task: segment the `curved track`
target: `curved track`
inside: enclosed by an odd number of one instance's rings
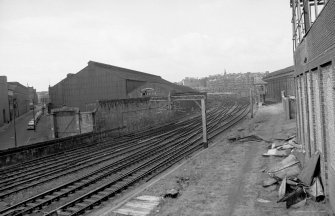
[[[78,149],[62,154],[57,154],[52,157],[46,157],[45,161],[52,161],[41,166],[44,162],[39,162],[34,166],[29,162],[0,171],[6,174],[7,178],[0,178],[0,197],[5,197],[22,190],[30,188],[51,180],[108,160],[109,164],[88,174],[75,179],[30,198],[1,211],[0,215],[22,215],[29,214],[37,210],[41,211],[51,205],[56,207],[45,215],[79,215],[99,204],[143,179],[150,178],[203,147],[201,121],[200,115],[195,117],[142,131],[138,133],[102,141],[99,145],[86,149]],[[232,101],[228,101],[221,106],[210,110],[207,115],[208,123],[208,138],[211,139],[238,122],[248,114],[248,102],[242,101],[236,104]],[[69,199],[66,204],[56,205],[62,198]],[[65,169],[71,164],[72,169]],[[69,197],[78,194],[73,199]],[[29,171],[22,171],[28,167]]]

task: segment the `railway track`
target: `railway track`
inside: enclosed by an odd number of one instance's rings
[[[95,171],[84,176],[66,183],[60,186],[30,198],[1,211],[0,215],[22,215],[29,214],[37,210],[40,210],[65,198],[65,199],[81,191],[83,195],[79,196],[63,205],[57,207],[50,211],[47,215],[76,215],[81,214],[96,205],[111,197],[130,186],[134,183],[158,173],[174,164],[185,157],[202,148],[201,135],[201,122],[199,116],[195,118],[179,122],[175,124],[164,133],[151,133],[152,137],[144,139],[136,143],[123,148],[118,152],[120,156],[112,160],[109,165]],[[208,128],[209,140],[244,118],[248,111],[246,102],[239,105],[226,106],[226,109],[216,109],[208,114]],[[124,143],[130,142],[134,139],[123,137]],[[115,154],[116,149],[111,148],[111,155]],[[108,181],[101,181],[107,177]],[[94,189],[86,191],[88,187]],[[122,140],[118,146],[121,146]],[[14,193],[12,190],[8,192]]]
[[[179,124],[178,128],[164,133],[164,135],[157,135],[149,139],[143,141],[137,142],[137,145],[133,145],[133,143],[128,143],[120,148],[115,148],[115,146],[103,149],[102,154],[99,150],[99,154],[92,159],[88,160],[83,160],[79,163],[77,158],[76,161],[76,167],[69,169],[66,166],[69,164],[73,164],[68,161],[62,166],[68,169],[66,171],[60,170],[55,170],[49,171],[57,166],[54,165],[50,166],[46,166],[43,170],[39,170],[38,175],[32,175],[37,173],[36,172],[28,173],[23,173],[26,175],[20,175],[16,174],[15,178],[6,179],[6,181],[0,181],[0,198],[3,198],[19,191],[27,189],[38,185],[43,183],[63,176],[98,164],[112,159],[117,160],[121,159],[127,154],[138,149],[144,148],[146,146],[150,145],[154,146],[171,137],[174,137],[176,132],[180,128],[184,127],[185,123],[189,125],[189,120],[182,123],[184,124]],[[221,114],[228,112],[228,109],[222,109]],[[96,153],[93,154],[96,155]]]
[[[5,196],[3,192],[12,188],[20,186],[25,183],[28,183],[34,180],[38,180],[39,178],[52,175],[52,174],[61,173],[61,174],[54,176],[53,179],[79,170],[96,164],[105,161],[114,156],[111,152],[113,153],[117,152],[121,149],[131,148],[134,149],[134,143],[138,143],[138,139],[142,138],[138,136],[131,139],[128,138],[120,140],[113,140],[114,144],[108,143],[103,145],[96,148],[84,149],[84,151],[79,151],[77,150],[69,153],[63,154],[60,156],[58,155],[54,158],[48,158],[48,161],[41,161],[35,164],[30,163],[24,165],[20,165],[21,169],[10,169],[5,172],[1,172],[0,185],[0,198],[3,198]],[[86,164],[81,167],[73,168],[75,169],[68,170],[68,167],[74,165],[78,166],[81,161],[89,162],[89,164]],[[181,122],[177,122],[179,127],[190,122],[191,120]],[[146,133],[141,136],[153,136],[151,135],[158,132],[150,130],[151,134]],[[169,131],[169,129],[165,127],[165,131]],[[36,178],[30,178],[33,174]],[[174,124],[172,129],[176,127]],[[157,135],[152,137],[157,138]],[[62,173],[64,170],[67,172]],[[34,163],[37,161],[32,161]]]

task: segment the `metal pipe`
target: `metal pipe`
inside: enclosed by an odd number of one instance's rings
[[[292,25],[293,37],[292,41],[293,39],[293,51],[295,50],[296,46],[296,18],[295,14],[296,16],[295,11],[295,0],[292,0]]]
[[[299,44],[300,42],[301,41],[303,32],[302,32],[301,17],[301,10],[300,3],[298,0],[297,9],[298,23],[297,30],[298,28]]]
[[[318,4],[317,0],[314,0],[315,14],[315,20],[318,15],[318,7],[317,9]]]
[[[35,111],[34,107],[35,109],[34,105],[34,101],[32,99],[33,109],[33,115],[34,129],[34,133],[36,130],[36,123],[35,115]]]
[[[14,111],[13,114],[14,128],[14,133],[15,147],[17,147],[17,143],[16,128],[15,116],[16,114],[16,100],[14,97],[13,102],[13,107]]]

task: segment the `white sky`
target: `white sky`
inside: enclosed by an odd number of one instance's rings
[[[9,81],[17,81],[25,85],[34,86],[39,91],[47,90],[49,84],[53,85],[65,78],[67,73],[76,73],[87,65],[88,60],[96,61],[159,75],[163,78],[173,82],[180,81],[185,77],[201,77],[221,73],[226,69],[228,73],[272,71],[293,65],[291,34],[291,12],[288,0],[241,0],[237,1],[227,0],[0,0],[0,75],[6,75]]]

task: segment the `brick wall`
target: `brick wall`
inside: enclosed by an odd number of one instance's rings
[[[299,142],[304,145],[306,150],[308,150],[312,153],[317,150],[321,152],[321,177],[325,188],[326,196],[329,201],[332,208],[335,212],[335,122],[335,70],[334,66],[335,62],[335,0],[329,0],[297,48],[294,54],[295,66],[295,72],[297,77],[298,105],[299,105],[297,122]],[[309,152],[307,151],[306,157],[309,158]],[[309,134],[308,139],[304,134]],[[304,85],[302,80],[306,80]]]
[[[168,101],[150,101],[149,97],[144,98],[135,98],[129,99],[111,100],[99,101],[97,111],[95,116],[96,120],[96,124],[97,130],[101,131],[116,128],[126,127],[125,128],[126,131],[132,131],[137,130],[153,125],[170,121],[179,113],[188,113],[193,110],[199,109],[193,101],[178,101],[173,103],[172,111],[168,109]]]
[[[314,102],[313,81],[312,83],[312,72],[308,73],[306,73],[307,83],[307,91],[308,99],[309,103],[307,104],[309,111],[309,117],[308,115],[309,121],[309,141],[310,141],[309,145],[310,151],[311,153],[316,151],[315,146],[315,129],[314,131],[315,124],[315,120],[314,115],[315,111],[313,106]]]
[[[302,90],[302,86],[301,79],[302,81],[302,76],[300,76],[297,78],[299,101],[298,99],[299,107],[299,121],[300,119],[299,125],[299,129],[300,137],[299,135],[300,141],[300,142],[305,144],[306,143],[305,140],[304,126],[305,120],[303,113],[303,107]],[[304,147],[305,149],[305,146]]]
[[[334,110],[335,106],[334,101],[335,103],[334,96],[335,96],[334,91],[335,86],[334,83],[335,80],[333,74],[334,71],[330,63],[325,66],[321,67],[320,68],[322,76],[323,92],[322,90],[323,96],[323,105],[322,103],[324,120],[323,122],[324,124],[324,152],[325,170],[329,170],[329,164],[335,163],[335,159],[330,160],[332,155],[331,146],[332,145],[335,145],[335,139],[334,135],[335,127],[334,128],[335,121]],[[327,172],[325,173],[326,185],[328,186],[329,182]],[[334,146],[332,146],[334,150]]]
[[[301,76],[301,91],[302,105],[303,121],[303,125],[304,135],[303,133],[304,138],[303,138],[305,145],[305,149],[307,157],[309,157],[311,156],[309,138],[309,119],[308,100],[308,96],[306,90],[306,75],[302,75],[304,76]]]

